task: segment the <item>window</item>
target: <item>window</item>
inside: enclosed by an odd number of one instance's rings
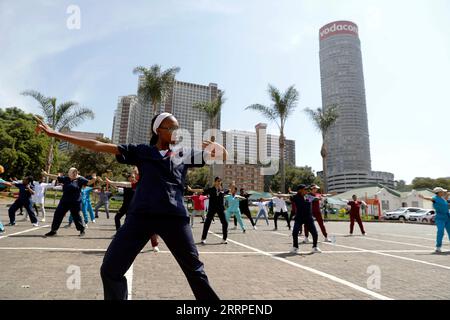
[[[389,210],[389,200],[382,200],[382,210]]]

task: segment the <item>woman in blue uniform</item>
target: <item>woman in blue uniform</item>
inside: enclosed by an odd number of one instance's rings
[[[81,207],[81,193],[84,186],[93,184],[96,179],[88,180],[78,174],[78,170],[75,168],[69,168],[67,176],[59,176],[48,173],[44,171],[41,173],[45,176],[57,180],[57,182],[63,185],[63,194],[59,203],[55,211],[51,227],[51,231],[45,234],[46,237],[56,236],[59,228],[63,220],[66,213],[70,211],[71,216],[75,224],[76,228],[80,233],[80,237],[85,235],[85,226],[83,226],[80,213]]]
[[[176,144],[176,137],[174,133],[178,128],[178,122],[174,116],[169,113],[163,113],[154,117],[152,121],[152,136],[150,144],[140,144],[118,145],[74,137],[54,131],[38,118],[38,128],[51,137],[55,137],[97,152],[103,152],[115,154],[118,161],[125,164],[136,165],[139,171],[140,178],[124,224],[117,232],[106,252],[101,269],[101,275],[103,283],[105,299],[128,299],[127,282],[125,274],[139,253],[147,243],[153,234],[157,234],[162,238],[182,269],[196,298],[204,300],[215,300],[219,299],[210,285],[202,263],[199,258],[189,223],[189,216],[183,204],[183,194],[187,169],[196,166],[203,166],[210,157],[215,158],[216,152],[226,160],[226,150],[220,145],[207,141],[203,143],[203,151],[195,151],[191,149],[183,148],[171,149],[171,145]]]

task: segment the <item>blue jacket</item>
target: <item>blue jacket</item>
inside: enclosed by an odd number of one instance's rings
[[[179,148],[171,151],[171,155],[162,156],[158,149],[154,146],[147,144],[130,144],[118,146],[120,154],[115,156],[119,163],[134,165],[138,167],[140,177],[136,189],[134,196],[129,207],[128,214],[140,215],[144,216],[165,214],[163,215],[189,216],[185,208],[183,196],[185,183],[185,178],[188,168],[193,167],[201,167],[205,165],[203,157],[203,151],[196,151],[186,148]]]

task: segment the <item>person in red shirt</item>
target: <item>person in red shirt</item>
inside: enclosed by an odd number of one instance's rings
[[[353,201],[349,201],[347,204],[351,207],[350,212],[350,235],[352,235],[355,221],[356,220],[359,226],[362,233],[362,235],[366,235],[366,233],[363,226],[360,214],[360,209],[361,205],[367,206],[366,205],[363,201],[359,201],[358,202],[356,194],[352,196]]]
[[[203,195],[199,195],[198,191],[190,198],[193,202],[193,209],[191,213],[191,227],[193,227],[194,222],[194,218],[197,214],[198,215],[202,216],[203,220],[205,219],[205,201],[208,197]]]
[[[312,212],[313,216],[316,220],[320,227],[322,233],[325,239],[323,240],[326,242],[331,242],[328,238],[328,236],[323,220],[320,208],[320,201],[322,197],[320,193],[317,192],[320,188],[316,185],[311,185],[311,190],[309,194],[309,198],[311,199],[312,203]],[[309,242],[308,238],[309,234],[308,229],[306,223],[305,226],[305,238],[304,242],[306,243]]]

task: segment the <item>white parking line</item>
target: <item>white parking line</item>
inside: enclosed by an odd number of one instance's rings
[[[424,264],[441,268],[445,269],[450,270],[450,266],[446,266],[421,260],[414,259],[385,253],[380,251],[368,250],[356,247],[349,246],[336,244],[328,243],[324,243],[332,246],[336,246],[349,249],[359,250],[363,252],[371,253],[390,257],[413,262]],[[432,252],[428,251],[426,252],[430,253]]]
[[[363,252],[376,254],[395,258],[414,262],[429,265],[434,266],[445,269],[450,270],[450,267],[421,260],[414,259],[385,253],[390,251],[378,250],[371,250],[355,247],[324,242],[322,242],[328,245],[336,246],[349,249],[357,250]],[[416,252],[415,250],[399,250],[398,254],[401,253]],[[378,240],[383,241],[379,239],[367,238],[366,236],[362,236],[357,238],[372,240]],[[432,253],[431,252],[433,251],[427,250],[421,250],[417,252]],[[289,235],[279,233],[275,233],[280,235],[289,236]],[[395,243],[399,243],[408,245],[409,243],[394,242]],[[333,233],[336,235],[343,235],[339,234]],[[428,248],[430,247],[420,246],[423,247]],[[390,241],[386,240],[388,242],[392,242]],[[397,251],[392,251],[395,252]]]
[[[416,236],[412,236],[402,235],[394,234],[380,233],[376,232],[378,233],[373,233],[371,234],[378,235],[382,235],[396,237],[408,238],[417,239],[423,240],[436,241],[436,239],[420,237]]]
[[[304,266],[281,257],[277,257],[269,253],[233,240],[229,239],[226,239],[230,242],[262,254],[276,260],[290,265],[310,272],[315,274],[326,278],[333,281],[344,285],[368,295],[377,299],[384,300],[393,300],[393,299],[377,293],[373,291],[367,289],[345,280],[310,267]],[[222,238],[222,236],[210,231],[208,232],[219,238]]]
[[[9,237],[16,235],[17,235],[30,232],[36,230],[38,230],[42,228],[48,227],[50,225],[43,225],[45,226],[33,227],[33,228],[18,232],[11,234],[7,234],[3,236],[0,236],[0,240],[1,239]]]
[[[417,247],[432,249],[434,249],[434,247],[427,246],[423,245],[415,244],[406,242],[402,242],[390,240],[388,240],[373,238],[366,236],[349,236],[349,238],[354,237],[356,237],[360,239],[364,239],[369,240],[381,242],[391,243],[405,245]],[[335,235],[348,236],[347,234],[333,233]]]

